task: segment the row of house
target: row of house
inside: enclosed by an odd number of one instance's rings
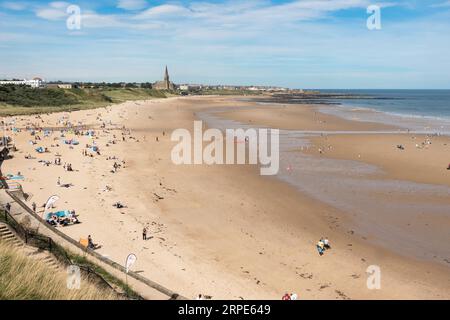
[[[38,77],[34,78],[30,80],[26,79],[21,80],[17,79],[9,80],[0,80],[0,85],[22,85],[29,86],[33,88],[45,88],[43,87],[52,88],[70,89],[73,87],[72,84],[64,83],[47,83],[42,79]]]
[[[0,85],[24,85],[29,86],[34,88],[38,88],[44,86],[44,81],[40,78],[34,78],[30,80],[25,79],[21,80],[16,79],[12,80],[0,80]]]
[[[179,90],[183,92],[194,92],[204,90],[237,90],[244,91],[267,92],[285,92],[289,91],[289,88],[262,86],[240,86],[218,85],[187,84],[175,85],[170,79],[170,78],[167,66],[165,67],[164,80],[153,83],[135,84],[120,83],[118,87],[127,87],[130,85],[137,87],[153,88],[161,90]],[[5,85],[9,84],[18,85],[26,85],[35,88],[39,88],[43,87],[52,88],[71,89],[74,87],[78,87],[82,88],[87,87],[96,87],[96,84],[90,84],[76,83],[72,84],[59,82],[47,83],[40,78],[36,77],[31,80],[6,80],[0,81],[0,85]],[[107,83],[103,85],[109,86]]]
[[[218,85],[212,85],[190,84],[182,84],[177,87],[183,91],[208,90],[238,90],[242,91],[244,90],[251,91],[274,92],[285,91],[289,91],[289,88],[278,87],[256,86],[240,86]]]

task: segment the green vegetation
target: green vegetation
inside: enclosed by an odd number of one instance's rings
[[[155,98],[165,98],[168,96],[169,92],[162,91],[154,89],[134,88],[123,88],[119,89],[103,89],[102,92],[103,94],[111,99],[115,102],[120,102],[132,100],[143,100]]]
[[[0,86],[0,101],[7,104],[25,106],[23,107],[42,106],[51,106],[72,105],[77,103],[77,98],[72,94],[67,94],[63,89],[41,89],[37,90],[27,86],[20,86],[9,85],[5,86]]]
[[[104,290],[92,284],[86,279],[82,279],[80,290],[69,290],[67,287],[67,273],[64,271],[56,271],[50,268],[43,262],[28,257],[16,249],[4,243],[0,242],[0,300],[107,300],[118,299],[117,295],[110,290]]]
[[[102,268],[91,262],[86,257],[75,254],[71,252],[54,242],[51,244],[51,252],[55,258],[63,264],[71,263],[78,266],[85,271],[88,270],[92,273],[95,273],[100,276],[111,286],[118,292],[124,293],[128,298],[138,300],[142,299],[139,294],[132,289],[123,281],[112,275]],[[46,248],[48,243],[48,237],[38,234],[33,233],[33,238],[28,237],[29,245],[33,242],[36,245],[41,248]],[[6,219],[6,212],[0,209],[0,222],[8,224],[16,230],[21,226],[16,222],[10,218]],[[0,272],[2,269],[2,264],[1,255],[2,257],[1,247],[2,243],[0,241]],[[2,278],[0,274],[0,291],[2,288]],[[91,280],[101,280],[101,279],[93,277]],[[115,296],[114,300],[121,297]],[[111,291],[109,287],[107,292]],[[0,293],[0,301],[2,297]]]
[[[77,265],[82,266],[85,268],[88,268],[98,274],[104,279],[111,285],[118,288],[126,294],[128,298],[137,300],[142,299],[139,294],[132,290],[126,283],[112,275],[102,268],[89,261],[86,257],[73,254],[69,254],[70,258],[72,262]]]
[[[123,88],[119,88],[112,86],[94,86],[87,88],[62,89],[56,88],[40,88],[38,89],[25,86],[18,86],[9,85],[5,86],[0,86],[0,116],[11,115],[21,115],[81,110],[105,107],[114,103],[120,103],[131,100],[144,100],[156,98],[164,98],[175,95],[175,92],[162,91],[146,88],[137,88],[129,86]]]
[[[119,83],[85,83],[83,84],[75,84],[79,87],[71,89],[49,88],[33,88],[26,86],[18,86],[10,85],[0,86],[0,116],[28,115],[33,114],[83,110],[105,107],[112,104],[136,100],[147,100],[157,98],[164,98],[177,96],[181,93],[177,91],[151,89],[151,84],[147,83],[139,85],[132,83],[125,84]],[[233,90],[203,89],[190,92],[190,94],[203,95],[259,95],[262,93],[248,90]]]

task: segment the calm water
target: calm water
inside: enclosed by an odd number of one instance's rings
[[[438,133],[450,135],[450,90],[323,90],[322,93],[335,93],[357,95],[358,99],[329,99],[324,101],[333,104],[319,106],[319,111],[347,119],[363,121],[383,123],[397,126],[420,132],[433,133]]]
[[[367,96],[367,99],[345,99],[333,100],[333,102],[339,102],[346,106],[368,108],[375,110],[398,115],[422,117],[430,117],[450,120],[450,90],[321,90],[321,92],[328,93],[340,93]]]

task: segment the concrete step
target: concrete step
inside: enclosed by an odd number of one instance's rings
[[[33,259],[43,261],[50,269],[61,272],[62,268],[58,261],[47,251],[36,248],[25,244],[20,237],[18,237],[5,223],[0,223],[0,240],[1,240],[17,248],[23,252],[27,256]]]
[[[38,249],[30,246],[24,245],[23,251],[27,256],[31,256],[35,254],[40,250]]]
[[[20,240],[15,240],[11,241],[14,245],[19,247],[23,247],[25,246],[23,242]]]
[[[6,244],[7,243],[11,245],[16,246],[23,245],[23,243],[21,241],[14,238],[9,238],[11,239],[4,240]]]

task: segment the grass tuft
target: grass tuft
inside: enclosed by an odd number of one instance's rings
[[[113,300],[119,298],[113,291],[100,288],[91,283],[82,277],[80,289],[71,290],[67,288],[67,273],[64,271],[56,271],[47,266],[44,262],[30,258],[20,251],[3,242],[0,242],[0,300]]]

